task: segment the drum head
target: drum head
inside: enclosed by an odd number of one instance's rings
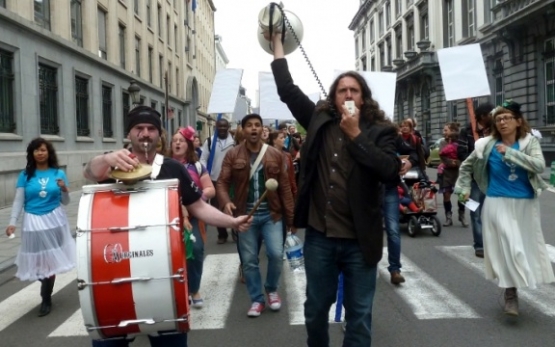
[[[141,164],[133,170],[128,172],[120,170],[112,170],[110,177],[114,179],[122,181],[124,183],[133,183],[146,178],[150,177],[152,170],[152,166],[148,165]]]

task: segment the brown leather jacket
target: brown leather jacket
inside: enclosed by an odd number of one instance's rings
[[[221,171],[216,186],[217,198],[221,207],[232,201],[236,206],[235,215],[247,215],[246,206],[250,177],[250,160],[251,154],[247,149],[244,142],[227,152],[222,164]],[[280,151],[269,146],[262,160],[264,171],[264,175],[266,180],[273,178],[277,180],[279,185],[276,191],[268,191],[266,197],[273,221],[279,221],[284,214],[287,227],[293,226],[293,221],[294,201],[289,181],[288,173],[285,167],[284,157]],[[230,198],[229,191],[233,184],[234,198]]]

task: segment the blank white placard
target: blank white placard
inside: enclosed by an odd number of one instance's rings
[[[212,92],[210,98],[207,111],[208,114],[231,113],[235,112],[235,107],[243,73],[243,69],[224,69],[217,71],[212,88]]]

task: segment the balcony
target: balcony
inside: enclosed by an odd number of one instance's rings
[[[493,16],[492,24],[484,28],[483,32],[486,33],[499,30],[501,28],[516,22],[524,20],[538,14],[546,14],[544,12],[555,11],[555,0],[506,0],[501,2],[500,2],[491,9]]]
[[[438,68],[439,66],[436,53],[431,51],[425,51],[418,53],[415,57],[410,60],[405,61],[405,63],[396,67],[395,71],[397,72],[397,79],[401,80],[415,73],[420,72],[425,72],[429,74],[430,73],[429,69]]]

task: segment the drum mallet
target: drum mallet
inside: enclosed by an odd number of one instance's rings
[[[265,198],[267,194],[268,191],[276,191],[279,185],[278,183],[275,179],[271,178],[267,180],[266,179],[265,185],[266,189],[262,195],[258,200],[253,208],[249,214],[247,219],[251,218],[258,208],[261,203]]]

